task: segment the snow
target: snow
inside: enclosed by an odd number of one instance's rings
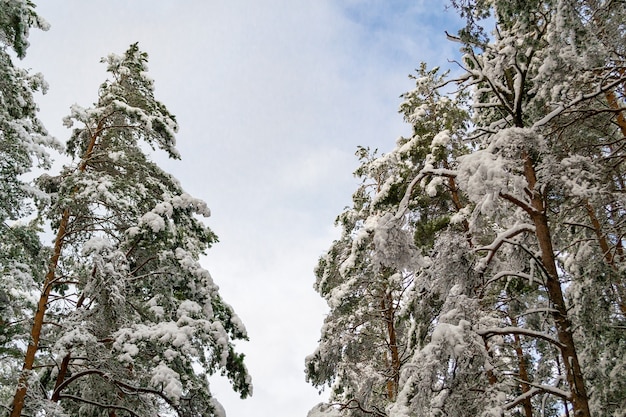
[[[227,417],[226,412],[224,408],[220,402],[214,397],[212,397],[211,400],[211,405],[213,406],[214,412],[214,416],[217,417]]]
[[[94,253],[102,253],[103,251],[111,249],[113,247],[113,243],[109,240],[103,237],[95,236],[86,241],[83,246],[82,251],[83,256],[85,256]]]
[[[158,389],[162,389],[166,396],[168,396],[175,404],[178,403],[183,393],[183,387],[180,381],[180,375],[170,368],[163,362],[156,366],[152,372],[151,385]]]
[[[144,225],[151,229],[155,233],[165,230],[166,226],[165,220],[161,216],[153,212],[149,212],[145,214],[140,218],[139,224],[143,226]]]
[[[430,197],[434,197],[437,195],[438,191],[438,187],[442,185],[444,182],[444,178],[440,177],[433,177],[430,182],[429,181],[425,188],[426,194]]]
[[[431,147],[431,152],[435,150],[436,150],[437,147],[445,147],[450,143],[451,139],[449,130],[444,130],[435,135],[431,142],[430,149]]]
[[[471,324],[465,320],[460,320],[458,325],[454,325],[446,323],[439,323],[433,331],[431,338],[431,343],[436,344],[442,344],[446,345],[451,353],[456,357],[461,357],[466,347],[464,332],[465,333],[471,328]]]
[[[191,300],[183,300],[180,304],[177,311],[177,317],[181,318],[185,316],[194,316],[202,311],[202,307],[197,303]]]
[[[163,357],[169,362],[170,362],[180,355],[179,354],[179,353],[173,350],[168,348],[163,353]]]
[[[175,196],[171,198],[170,202],[173,207],[182,209],[191,208],[197,213],[205,217],[210,217],[210,210],[207,205],[204,201],[200,199],[194,198],[190,195],[186,193],[183,193],[179,196]]]
[[[320,403],[314,407],[307,413],[307,417],[342,417],[342,414],[338,407],[323,403]]]
[[[146,302],[147,307],[148,305],[148,310],[152,312],[155,316],[158,319],[163,318],[165,311],[164,307],[158,305],[158,301],[157,297],[152,298]]]

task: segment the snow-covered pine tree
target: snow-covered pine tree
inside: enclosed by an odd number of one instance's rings
[[[609,100],[625,80],[620,70],[624,61],[614,40],[602,39],[603,33],[624,34],[623,26],[616,25],[615,15],[623,16],[624,4],[611,2],[570,2],[566,1],[492,2],[453,1],[467,18],[468,26],[458,39],[465,45],[464,64],[467,72],[462,81],[473,90],[476,151],[461,159],[458,176],[460,187],[476,205],[472,218],[489,220],[500,229],[495,238],[477,250],[485,255],[478,271],[487,277],[485,292],[497,290],[502,301],[498,312],[509,319],[509,326],[483,327],[477,330],[482,335],[496,359],[508,351],[518,351],[525,346],[526,369],[534,367],[538,371],[528,380],[522,377],[521,360],[515,368],[500,361],[502,379],[519,386],[502,398],[515,395],[494,408],[495,412],[512,412],[521,406],[526,417],[545,410],[545,397],[564,404],[553,412],[590,416],[590,388],[594,386],[585,369],[602,353],[583,354],[580,347],[599,344],[584,339],[593,332],[592,318],[584,328],[577,311],[588,310],[576,290],[585,279],[611,300],[613,319],[610,325],[622,327],[623,315],[617,307],[623,286],[615,273],[607,274],[607,262],[613,270],[620,270],[611,254],[619,252],[624,234],[600,228],[600,223],[594,220],[598,212],[611,218],[622,206],[622,193],[618,189],[622,161],[611,146],[623,142],[623,136],[611,122],[619,118],[622,106]],[[492,16],[496,23],[494,33],[486,39],[477,18]],[[570,267],[576,258],[584,259],[595,273],[575,274]],[[615,398],[610,403],[596,404],[595,409],[604,413],[616,410]],[[595,16],[609,14],[602,31],[593,25]],[[619,173],[608,175],[609,157]],[[605,218],[602,227],[622,226]],[[502,294],[496,281],[505,281],[507,292]],[[508,295],[512,287],[523,291],[514,298]],[[519,267],[511,269],[510,259],[516,259]],[[618,360],[609,359],[611,370]],[[549,350],[553,351],[553,361],[548,360]],[[603,335],[616,332],[603,329]]]
[[[314,409],[316,413],[360,416],[371,415],[385,416],[388,407],[396,401],[402,384],[400,373],[405,364],[421,346],[441,306],[440,297],[454,285],[449,275],[435,281],[425,271],[429,270],[435,235],[441,230],[454,229],[463,248],[468,244],[467,223],[462,214],[464,203],[458,193],[454,178],[449,175],[455,157],[464,152],[459,133],[464,129],[466,114],[462,107],[462,97],[455,99],[440,96],[435,87],[444,82],[437,70],[427,71],[424,64],[415,77],[416,88],[405,95],[401,110],[414,129],[412,137],[399,139],[396,148],[386,155],[378,156],[361,147],[358,153],[363,165],[354,173],[364,181],[353,197],[354,205],[339,216],[337,223],[343,227],[342,236],[320,260],[315,288],[328,301],[331,311],[324,323],[319,348],[307,360],[307,379],[317,387],[332,386],[331,403],[336,407],[320,406]],[[426,288],[437,287],[428,297],[422,297]]]
[[[625,102],[626,60],[624,19],[626,15],[626,4],[602,1],[585,1],[576,7],[564,4],[557,8],[557,19],[550,35],[550,52],[545,64],[548,70],[543,79],[555,77],[563,87],[563,109],[554,116],[544,129],[550,129],[552,138],[559,138],[558,167],[554,171],[556,187],[567,191],[555,227],[554,235],[559,238],[560,251],[559,262],[567,284],[566,293],[576,330],[584,376],[588,388],[591,411],[600,410],[606,415],[623,415],[626,404],[626,383],[617,376],[626,370],[626,350],[624,326],[626,321],[626,295],[624,246],[626,231],[623,219],[626,212],[624,147],[626,138],[626,107]],[[573,73],[576,77],[551,74],[560,68]]]
[[[402,296],[412,281],[411,272],[418,261],[410,233],[385,205],[373,203],[373,199],[394,169],[392,161],[382,161],[367,149],[361,148],[358,153],[362,163],[357,173],[364,181],[353,197],[354,206],[345,210],[337,219],[343,230],[341,238],[333,243],[327,254],[320,259],[316,272],[317,278],[315,288],[327,301],[331,310],[324,323],[319,347],[306,360],[307,379],[315,386],[321,388],[327,384],[331,386],[331,403],[341,410],[343,415],[357,416],[370,415],[384,415],[384,409],[389,402],[394,401],[398,391],[399,370],[407,351],[405,321],[399,314]],[[333,408],[327,408],[327,412],[333,412]]]
[[[46,85],[40,74],[32,74],[14,65],[13,57],[24,58],[28,44],[28,35],[31,28],[46,30],[49,25],[36,14],[33,3],[24,1],[2,0],[0,4],[0,404],[6,404],[12,394],[12,383],[17,377],[20,359],[23,355],[22,347],[26,345],[28,340],[27,319],[31,317],[35,307],[31,295],[41,280],[45,269],[45,250],[39,240],[36,222],[24,220],[30,213],[33,191],[23,176],[34,167],[47,168],[50,162],[46,148],[59,146],[49,136],[36,115],[37,109],[33,96],[34,91],[45,91]]]
[[[426,256],[417,269],[404,272],[412,279],[398,303],[402,326],[409,334],[397,336],[408,348],[401,364],[396,402],[382,398],[377,408],[360,410],[398,417],[419,416],[582,416],[599,415],[622,416],[626,405],[626,390],[621,375],[624,371],[624,235],[624,144],[626,139],[624,25],[625,3],[610,1],[535,0],[526,2],[457,0],[451,2],[466,20],[468,26],[450,39],[463,44],[465,73],[457,79],[461,94],[470,94],[472,122],[470,132],[457,131],[467,147],[455,155],[447,151],[446,166],[429,164],[436,152],[423,152],[410,164],[399,164],[396,151],[367,163],[365,167],[386,167],[378,188],[365,199],[371,207],[388,202],[387,211],[418,238],[412,243]],[[327,355],[326,375],[336,375],[338,363],[350,378],[341,381],[345,393],[372,375],[336,356]],[[336,254],[354,247],[367,248],[367,214],[357,218]],[[321,347],[326,346],[325,333],[339,341],[346,332],[335,315],[343,304],[336,301],[323,329]],[[430,137],[421,147],[449,137],[441,123],[427,126]],[[412,114],[428,115],[422,100],[437,93],[416,91]],[[338,271],[349,255],[325,257]],[[314,415],[336,415],[339,410],[322,406],[314,409]],[[368,271],[373,262],[361,257],[355,272]],[[334,287],[355,283],[336,273]],[[406,239],[394,242],[407,249]],[[448,115],[439,109],[434,119]],[[325,298],[333,300],[331,287]],[[400,149],[411,142],[400,142]]]
[[[43,284],[20,383],[16,388],[11,415],[35,414],[46,410],[54,415],[91,416],[143,416],[167,413],[182,416],[221,416],[221,408],[210,392],[207,376],[217,372],[227,375],[236,391],[245,397],[251,393],[251,383],[241,355],[235,352],[232,340],[246,338],[246,330],[230,306],[223,301],[210,275],[199,263],[199,257],[216,241],[216,237],[197,216],[208,217],[209,211],[205,203],[185,193],[176,179],[162,170],[148,156],[149,147],[165,151],[170,157],[178,158],[175,142],[176,120],[154,96],[153,82],[147,75],[147,55],[134,44],[122,56],[110,55],[104,59],[111,77],[100,86],[97,102],[93,108],[72,107],[71,115],[65,120],[68,127],[78,124],[67,144],[67,153],[75,161],[58,176],[40,178],[39,184],[52,198],[44,214],[57,232],[54,248]]]
[[[0,92],[0,169],[0,196],[0,221],[4,222],[8,219],[14,220],[24,215],[24,203],[29,193],[28,188],[21,177],[37,163],[46,168],[50,161],[44,148],[53,142],[35,113],[38,111],[32,94],[37,91],[46,91],[47,85],[40,74],[30,74],[25,70],[15,66],[10,51],[20,58],[24,58],[28,44],[27,38],[30,28],[47,30],[48,24],[34,12],[34,7],[30,2],[3,0],[0,4]]]

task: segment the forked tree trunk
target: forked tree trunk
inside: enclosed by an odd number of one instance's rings
[[[47,306],[48,300],[56,279],[56,270],[63,245],[63,241],[70,216],[69,209],[65,209],[63,213],[55,241],[54,251],[49,264],[48,271],[45,277],[43,288],[38,304],[37,310],[34,317],[31,332],[31,339],[27,349],[23,364],[23,368],[14,397],[12,409],[10,417],[20,417],[22,412],[28,387],[28,379],[33,368],[35,357],[39,347],[39,343]]]

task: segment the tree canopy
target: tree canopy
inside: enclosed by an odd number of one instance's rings
[[[201,218],[211,215],[206,203],[186,193],[178,181],[151,160],[151,151],[162,151],[172,158],[179,158],[175,137],[178,127],[176,119],[154,95],[154,82],[147,74],[148,55],[133,43],[123,55],[112,54],[103,59],[109,76],[100,87],[93,107],[72,106],[70,115],[63,122],[73,130],[64,147],[49,137],[37,117],[32,92],[45,86],[42,78],[15,68],[6,48],[13,48],[19,58],[25,54],[29,27],[47,27],[30,2],[8,0],[0,2],[0,27],[4,49],[0,50],[3,107],[0,111],[1,190],[0,293],[0,400],[4,415],[117,416],[177,415],[182,416],[223,416],[223,409],[211,393],[207,377],[218,372],[226,376],[243,399],[252,393],[251,381],[240,353],[236,352],[232,341],[247,338],[245,327],[230,305],[223,300],[209,272],[200,263],[200,258],[218,239]],[[51,171],[46,147],[64,151],[69,162],[56,174]],[[57,235],[51,248],[40,242],[43,225],[48,227]],[[23,175],[37,163],[42,172],[33,183],[27,183]]]
[[[448,39],[461,45],[460,72],[452,76],[422,65],[414,77],[415,89],[405,94],[400,112],[413,127],[413,136],[400,139],[392,151],[381,156],[360,148],[361,167],[354,173],[363,180],[350,206],[336,219],[344,234],[320,260],[315,289],[328,301],[330,312],[323,325],[319,348],[306,359],[307,379],[317,387],[331,386],[330,403],[313,408],[310,415],[381,416],[623,416],[626,409],[626,386],[623,381],[625,340],[624,173],[626,57],[623,50],[625,3],[610,1],[536,1],[528,2],[456,0],[451,2],[467,25]]]

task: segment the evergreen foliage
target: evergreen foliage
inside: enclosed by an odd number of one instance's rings
[[[32,95],[37,91],[46,91],[46,84],[40,74],[32,74],[14,64],[14,57],[24,58],[28,44],[27,38],[30,28],[47,29],[47,23],[36,14],[32,2],[4,0],[0,2],[0,250],[0,402],[5,404],[12,396],[13,386],[19,372],[18,361],[23,356],[22,347],[28,340],[28,318],[32,317],[36,305],[32,296],[45,272],[45,259],[48,253],[39,240],[39,226],[36,221],[23,218],[32,213],[32,199],[40,194],[24,180],[24,175],[30,172],[33,167],[47,168],[50,162],[49,148],[59,148],[59,144],[50,138],[36,114],[37,108]]]
[[[216,284],[198,260],[218,239],[201,218],[211,215],[206,203],[186,193],[178,181],[151,160],[149,151],[164,151],[170,158],[179,158],[175,145],[176,119],[154,96],[154,83],[147,75],[147,56],[135,43],[121,56],[112,54],[103,59],[110,77],[100,86],[97,102],[90,109],[74,105],[64,123],[73,130],[64,150],[71,161],[58,175],[51,175],[45,145],[61,149],[46,133],[36,116],[32,92],[45,85],[40,76],[32,76],[14,67],[6,50],[10,46],[19,57],[24,55],[29,27],[46,27],[34,12],[30,1],[1,1],[0,22],[4,47],[0,52],[0,69],[3,73],[0,116],[1,187],[0,292],[0,397],[3,415],[114,416],[176,415],[183,416],[220,416],[224,412],[210,391],[207,377],[218,372],[228,377],[243,399],[253,392],[242,354],[236,352],[232,341],[247,338],[246,330],[232,308],[221,298]],[[39,243],[40,225],[45,222],[57,233],[52,249]],[[36,163],[47,171],[31,185],[25,184],[23,176]],[[35,219],[30,223],[17,221],[32,213]],[[29,199],[37,203],[26,210]]]
[[[345,232],[320,261],[316,288],[331,306],[317,351],[307,359],[307,377],[315,386],[332,385],[330,404],[312,409],[313,415],[378,416],[625,416],[626,387],[623,383],[626,309],[624,302],[624,168],[626,63],[624,53],[624,2],[543,0],[529,2],[453,0],[452,5],[467,22],[458,35],[447,37],[462,46],[461,75],[451,80],[421,66],[414,90],[404,95],[401,111],[413,128],[413,137],[400,140],[389,154],[368,157],[356,173],[366,181],[354,195],[354,208],[347,209],[337,220]],[[395,337],[402,349],[398,368],[389,367],[390,338],[364,338],[364,330],[385,324],[381,309],[364,297],[389,284],[390,274],[378,265],[392,265],[400,283],[392,296]],[[396,374],[394,395],[386,395],[380,387]],[[386,233],[387,219],[392,219],[397,234]],[[372,381],[366,393],[361,388],[363,381]],[[443,94],[445,88],[455,85],[456,92]]]

